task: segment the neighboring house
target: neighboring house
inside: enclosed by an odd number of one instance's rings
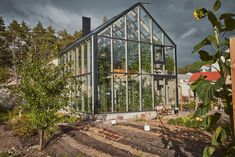
[[[191,101],[192,97],[193,97],[193,93],[188,82],[189,82],[189,80],[193,74],[192,73],[189,73],[185,74],[178,74],[178,87],[179,95],[178,93],[179,97],[179,102],[183,103],[186,102]]]
[[[75,77],[82,82],[82,88],[77,90],[74,94],[80,98],[81,102],[74,102],[73,106],[77,106],[76,109],[80,112],[96,114],[103,113],[115,113],[147,111],[154,111],[158,105],[170,105],[173,107],[178,107],[177,80],[176,45],[148,12],[144,7],[142,3],[136,3],[131,7],[114,17],[92,31],[90,31],[90,18],[83,17],[83,37],[75,41],[61,52],[59,56],[59,63],[73,62],[72,69]]]
[[[205,80],[213,81],[217,81],[221,76],[219,72],[217,71],[213,71],[211,72],[199,72],[193,73],[188,82],[191,84],[192,83],[197,80],[200,76],[205,76]]]
[[[217,62],[214,63],[210,65],[205,65],[200,68],[200,72],[213,72],[219,70],[219,66]]]

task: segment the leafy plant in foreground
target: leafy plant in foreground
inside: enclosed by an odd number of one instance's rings
[[[20,96],[22,97],[24,101],[22,105],[24,112],[30,116],[29,119],[32,129],[36,130],[39,134],[39,149],[41,150],[43,146],[43,142],[45,130],[50,132],[54,127],[55,128],[57,123],[61,121],[61,119],[58,115],[58,111],[62,109],[66,109],[69,105],[71,101],[71,98],[69,93],[73,92],[76,82],[71,78],[71,74],[69,71],[62,74],[62,70],[64,67],[64,65],[57,66],[47,60],[41,58],[39,59],[28,59],[22,66],[20,71],[21,77],[20,83],[18,88]]]
[[[197,20],[200,20],[206,17],[210,22],[212,26],[213,33],[204,38],[201,42],[194,47],[193,53],[197,52],[200,56],[201,60],[205,62],[205,64],[211,64],[217,62],[219,66],[218,72],[220,73],[221,77],[215,82],[205,80],[205,77],[202,76],[192,84],[192,89],[203,102],[203,105],[199,106],[194,116],[200,116],[204,115],[208,113],[210,109],[211,101],[215,98],[220,98],[225,101],[224,107],[225,109],[225,113],[222,113],[217,112],[206,117],[204,124],[213,132],[213,136],[211,141],[211,145],[206,147],[204,150],[203,155],[205,157],[213,155],[214,151],[218,148],[221,152],[221,156],[235,156],[235,142],[233,128],[233,119],[231,89],[231,85],[227,84],[226,81],[231,75],[230,62],[230,55],[228,52],[224,52],[229,48],[229,41],[226,37],[226,34],[235,30],[235,14],[231,13],[223,13],[219,16],[217,12],[221,6],[220,0],[216,0],[213,6],[213,9],[211,10],[204,8],[200,8],[194,11],[194,15]],[[230,120],[229,122],[222,118],[222,114],[224,114],[228,116]],[[213,51],[209,52],[207,50],[208,46],[212,47]]]

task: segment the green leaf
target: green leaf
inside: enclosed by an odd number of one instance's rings
[[[211,120],[209,126],[212,130],[213,129],[216,127],[218,121],[221,117],[221,113],[216,112],[216,113],[210,116],[211,118]]]
[[[227,74],[231,75],[231,69],[230,64],[231,66],[230,61],[226,60],[226,62],[221,62],[221,65],[223,69]]]
[[[229,46],[229,39],[226,38],[220,42],[220,46]],[[227,54],[229,54],[228,52]]]
[[[220,127],[217,127],[213,135],[211,143],[213,146],[218,146],[221,142],[221,136],[220,136],[222,132],[223,129],[222,126],[218,126]]]
[[[214,153],[215,149],[215,147],[213,146],[206,146],[203,152],[203,157],[209,157]]]
[[[197,52],[201,55],[200,56],[201,60],[204,61],[209,61],[213,59],[213,56],[209,55],[209,53],[208,52],[204,50],[201,50]]]
[[[197,112],[203,115],[206,111],[210,111],[209,110],[210,105],[209,105],[211,101],[215,95],[216,90],[221,89],[225,83],[225,79],[226,78],[222,77],[219,79],[214,83],[210,81],[206,80],[205,81],[205,76],[202,76],[198,79],[193,83],[192,82],[191,88],[197,95],[202,102],[203,100],[204,106],[203,105],[199,112],[198,110]]]
[[[224,19],[225,27],[226,25],[225,31],[234,31],[235,29],[235,20],[232,18],[226,18]]]
[[[235,14],[233,13],[225,13],[221,14],[219,19],[221,20],[226,18],[230,18],[234,16],[235,16]]]
[[[207,15],[208,17],[209,22],[210,21],[214,28],[216,25],[219,29],[220,26],[220,23],[214,13],[213,13],[209,11],[208,11]]]
[[[216,11],[221,7],[221,3],[220,0],[216,0],[216,1],[213,6],[213,10]]]
[[[204,115],[209,112],[210,109],[208,105],[200,105],[197,109],[195,113],[194,112],[194,117],[198,117]],[[206,125],[205,124],[205,126],[206,126]]]
[[[213,42],[215,42],[215,37],[211,35],[209,35],[205,38],[199,43],[195,46],[194,45],[194,49],[192,53],[196,52],[197,51],[203,47],[207,45],[209,45]]]

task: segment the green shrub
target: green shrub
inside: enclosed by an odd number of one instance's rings
[[[191,115],[189,115],[187,116],[179,117],[170,119],[168,120],[168,124],[174,125],[185,126],[185,127],[199,129],[204,130],[206,129],[203,124],[204,118],[205,117],[198,117],[196,118]]]
[[[10,151],[8,152],[1,152],[0,150],[0,157],[20,157],[21,156],[19,152]]]
[[[16,107],[9,113],[9,117],[7,125],[8,128],[13,130],[17,135],[22,136],[28,136],[32,135],[36,133],[36,130],[32,127],[31,122],[31,115],[23,112],[23,110],[20,117],[19,113],[21,109],[20,107]]]
[[[183,109],[187,111],[194,111],[195,110],[196,102],[188,102],[185,104],[183,104]]]

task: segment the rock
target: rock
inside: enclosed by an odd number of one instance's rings
[[[39,145],[34,145],[30,147],[32,148],[30,149],[36,150],[34,149],[39,149]]]

